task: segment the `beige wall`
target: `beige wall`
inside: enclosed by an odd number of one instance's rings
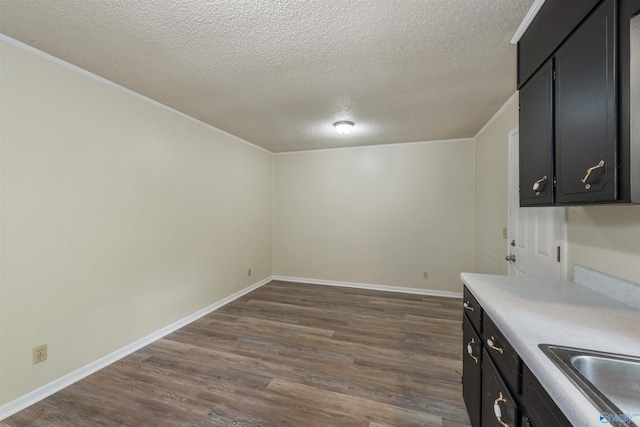
[[[459,273],[473,269],[473,140],[379,146],[283,154],[275,155],[274,274],[285,276],[461,292]],[[423,271],[430,271],[430,280],[423,279]]]
[[[507,274],[507,266],[504,260],[506,249],[506,241],[503,237],[503,228],[508,226],[508,188],[507,184],[508,174],[508,132],[518,125],[518,95],[512,97],[480,132],[476,135],[475,140],[476,151],[475,160],[475,271],[479,273],[496,274]]]
[[[0,277],[0,405],[16,398],[205,307],[272,274],[272,155],[255,147],[0,40],[0,214],[1,218]],[[31,348],[48,342],[48,361],[32,366]],[[253,277],[247,277],[247,268],[253,268]]]
[[[572,277],[572,269],[574,264],[578,264],[640,284],[640,206],[591,206],[587,207],[568,207],[568,236],[569,276]]]

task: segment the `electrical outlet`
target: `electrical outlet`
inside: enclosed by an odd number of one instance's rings
[[[252,274],[252,269],[248,269],[248,276],[251,276]]]
[[[423,275],[423,279],[429,279],[429,272],[424,272]]]
[[[36,364],[45,361],[47,358],[47,344],[44,344],[33,348],[32,355],[32,364]]]

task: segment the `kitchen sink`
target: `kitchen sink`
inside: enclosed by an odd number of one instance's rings
[[[586,396],[601,412],[601,420],[615,426],[628,426],[639,427],[640,419],[640,357],[629,356],[540,343],[539,347]]]

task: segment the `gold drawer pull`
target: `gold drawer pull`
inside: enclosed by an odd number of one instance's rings
[[[500,354],[502,355],[504,352],[502,348],[495,346],[495,339],[492,335],[490,339],[489,337],[486,341],[487,345],[492,349],[496,351]]]
[[[467,301],[463,303],[463,307],[468,310],[472,312],[474,311],[474,309],[472,305],[471,305],[469,301]]]
[[[498,397],[494,402],[494,414],[499,423],[504,427],[510,427],[508,423],[503,422],[501,418],[501,409],[499,403],[502,402],[508,403],[507,402],[503,397],[502,393],[500,392]]]
[[[588,179],[592,172],[597,169],[602,168],[604,167],[605,163],[602,159],[597,165],[587,169],[585,177],[580,181],[584,184],[585,184],[585,189],[589,190],[591,188],[591,184],[587,182]]]
[[[475,340],[476,339],[472,338],[467,345],[467,351],[470,357],[474,360],[477,365],[478,363],[478,357],[477,357],[473,355],[473,351],[472,344],[475,344]]]

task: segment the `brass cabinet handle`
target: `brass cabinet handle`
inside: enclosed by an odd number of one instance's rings
[[[508,403],[507,402],[503,397],[502,393],[500,392],[498,397],[494,402],[494,414],[499,423],[504,427],[510,427],[509,424],[505,423],[501,418],[501,409],[499,403],[502,402]]]
[[[463,307],[468,310],[472,312],[474,311],[474,307],[471,305],[469,301],[467,301],[463,303]]]
[[[492,349],[496,351],[500,354],[502,355],[504,351],[503,350],[502,348],[495,346],[495,339],[492,335],[490,339],[489,337],[486,341],[487,345]]]
[[[477,357],[473,355],[473,351],[472,344],[475,344],[475,340],[476,339],[472,338],[467,345],[467,351],[470,357],[474,360],[477,365],[478,363],[478,357]]]
[[[536,196],[539,196],[541,191],[544,186],[544,184],[547,180],[548,179],[547,176],[544,176],[544,177],[536,181],[533,185],[533,189],[535,192]]]
[[[587,169],[585,177],[580,181],[584,184],[585,184],[585,189],[589,190],[591,188],[591,184],[587,181],[592,172],[597,169],[602,168],[604,167],[605,163],[602,159],[598,164],[588,169]]]

